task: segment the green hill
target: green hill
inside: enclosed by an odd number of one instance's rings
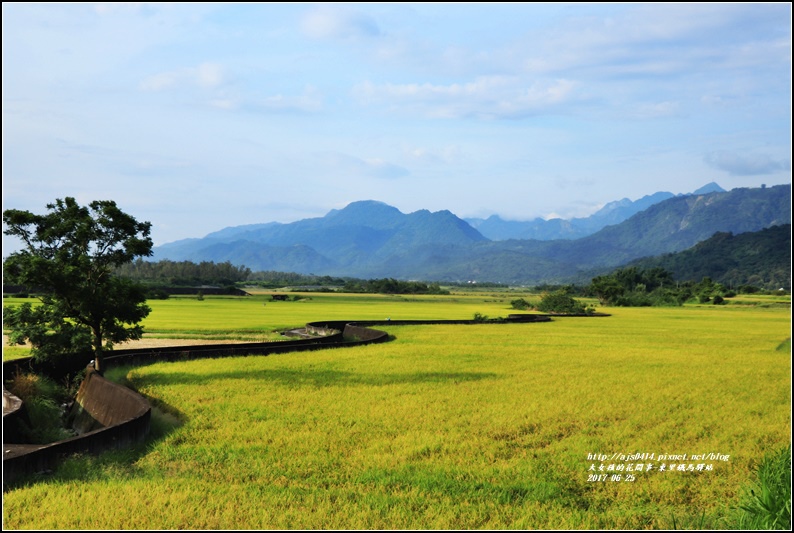
[[[752,285],[769,289],[790,288],[791,278],[791,225],[787,224],[752,232],[735,235],[729,232],[721,232],[685,251],[633,261],[627,265],[646,269],[660,267],[672,273],[675,279],[681,281],[699,281],[706,277],[728,286]]]

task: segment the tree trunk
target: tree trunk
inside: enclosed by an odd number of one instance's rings
[[[95,352],[94,361],[94,369],[101,375],[103,375],[104,370],[103,357],[102,352]]]
[[[103,338],[101,328],[93,328],[94,338],[93,346],[94,350],[94,368],[101,376],[104,372],[103,355],[103,344],[102,342]]]

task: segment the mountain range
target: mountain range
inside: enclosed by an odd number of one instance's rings
[[[609,203],[589,217],[566,219],[557,218],[547,219],[539,218],[529,221],[506,221],[496,214],[486,219],[469,218],[463,219],[490,240],[525,239],[549,240],[560,239],[578,239],[594,233],[608,225],[617,224],[661,201],[678,196],[668,192],[657,192],[634,201],[627,198]],[[699,195],[715,192],[727,192],[717,184],[713,181],[690,194]]]
[[[738,234],[791,223],[791,185],[725,190],[709,183],[710,192],[697,191],[692,194],[675,196],[660,192],[634,202],[624,200],[611,203],[588,220],[566,221],[579,232],[592,232],[579,238],[527,239],[489,237],[477,228],[448,211],[433,212],[422,210],[406,214],[382,202],[368,200],[352,203],[340,210],[332,210],[325,216],[284,224],[274,222],[225,228],[197,239],[187,239],[155,247],[152,260],[231,262],[258,271],[279,271],[321,275],[449,281],[480,280],[515,284],[568,283],[591,273],[608,270],[639,258],[683,251],[721,231]]]

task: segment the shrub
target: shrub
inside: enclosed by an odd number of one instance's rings
[[[590,307],[573,298],[564,290],[548,293],[544,293],[537,307],[538,311],[564,314],[592,314],[594,310]]]
[[[523,298],[519,298],[511,301],[511,308],[518,310],[525,310],[531,307],[531,304]]]
[[[169,299],[169,294],[164,289],[160,288],[151,288],[147,294],[147,298],[152,299],[165,300]]]
[[[484,322],[488,321],[488,316],[482,314],[478,312],[475,312],[474,315],[473,320],[476,322]]]
[[[644,292],[636,291],[632,291],[626,293],[615,300],[614,305],[625,307],[648,307],[653,305],[650,295]]]
[[[760,290],[757,286],[749,285],[743,285],[738,288],[739,293],[744,294],[754,294],[759,292]]]
[[[791,530],[791,447],[789,446],[764,458],[758,468],[756,481],[745,493],[739,508],[738,526],[742,529],[770,529]]]
[[[68,438],[74,434],[66,429],[63,422],[63,409],[56,401],[50,398],[40,397],[35,397],[24,403],[24,408],[27,412],[31,427],[26,432],[23,428],[22,434],[27,436],[27,440],[36,444],[47,444]]]
[[[651,292],[649,296],[653,306],[681,306],[691,296],[684,290],[679,290],[663,288],[658,288]]]

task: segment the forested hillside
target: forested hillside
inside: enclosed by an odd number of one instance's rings
[[[728,286],[750,285],[767,289],[790,288],[791,278],[791,225],[780,225],[754,232],[750,232],[734,235],[729,232],[721,232],[685,251],[651,258],[646,258],[634,261],[627,265],[647,269],[659,267],[672,273],[675,279],[681,281],[689,280],[698,281],[706,277]]]

